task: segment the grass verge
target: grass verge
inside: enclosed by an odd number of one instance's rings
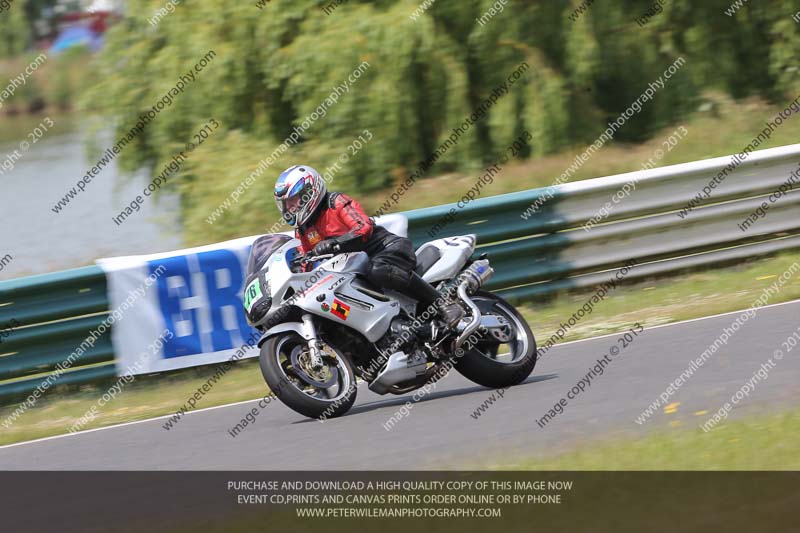
[[[43,397],[33,408],[23,413],[8,429],[1,425],[18,405],[16,404],[0,409],[0,445],[67,433],[74,424],[96,406],[98,415],[80,428],[85,430],[172,414],[179,410],[198,389],[215,373],[215,367],[203,367],[154,376],[142,376],[125,385],[115,399],[102,406],[98,406],[98,401],[115,381],[82,388],[78,391],[56,392]],[[255,359],[236,363],[197,403],[196,409],[200,409],[263,397],[269,393]],[[182,422],[178,422],[171,431],[180,431]]]
[[[800,434],[800,410],[794,410],[775,415],[752,417],[724,424],[706,433],[699,429],[691,431],[685,429],[659,432],[638,440],[606,441],[583,447],[556,456],[521,460],[493,467],[497,469],[520,470],[780,470],[800,470],[800,456],[797,445]]]

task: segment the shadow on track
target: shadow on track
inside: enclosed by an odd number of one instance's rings
[[[393,407],[402,405],[409,401],[414,404],[422,403],[448,397],[464,395],[477,392],[484,392],[496,390],[481,386],[476,385],[469,387],[437,392],[433,392],[426,394],[418,400],[414,401],[410,399],[416,391],[412,391],[400,396],[385,400],[379,400],[365,404],[354,406],[349,412],[339,419],[347,419],[353,416],[366,413],[388,407]],[[532,376],[514,387],[519,387],[530,384],[557,378],[559,374],[543,374],[545,375]],[[295,424],[300,424],[319,421],[311,419],[303,419],[292,423]],[[326,420],[326,423],[330,423],[338,419]]]

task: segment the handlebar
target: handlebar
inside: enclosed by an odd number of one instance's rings
[[[311,262],[329,259],[334,257],[336,255],[334,254],[323,254],[325,255],[313,256],[305,256],[305,260]]]
[[[324,255],[315,256],[311,255],[298,255],[292,259],[292,263],[312,262],[317,261],[329,259],[335,256],[335,254],[326,254]]]
[[[334,243],[332,248],[334,253],[318,255],[316,256],[309,254],[303,254],[296,256],[292,261],[292,265],[296,262],[312,262],[322,260],[329,259],[333,257],[341,251],[341,243]]]

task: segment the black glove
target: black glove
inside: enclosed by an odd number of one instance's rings
[[[320,242],[314,247],[313,251],[313,255],[318,256],[332,254],[338,251],[339,247],[339,243],[334,239],[327,239]]]

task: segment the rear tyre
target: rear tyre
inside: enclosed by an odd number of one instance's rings
[[[480,309],[483,315],[495,314],[505,318],[511,325],[514,330],[509,341],[503,344],[490,336],[485,336],[454,362],[457,371],[475,383],[492,388],[506,388],[521,383],[531,374],[536,364],[537,348],[533,333],[525,320],[515,307],[497,295],[484,291],[479,291],[472,299]]]
[[[349,360],[340,352],[331,346],[323,345],[323,369],[315,372],[309,367],[308,347],[307,342],[295,332],[288,332],[269,337],[262,346],[259,360],[263,377],[273,393],[285,404],[293,410],[310,418],[325,420],[343,415],[351,408],[356,399],[357,389],[355,374]]]

